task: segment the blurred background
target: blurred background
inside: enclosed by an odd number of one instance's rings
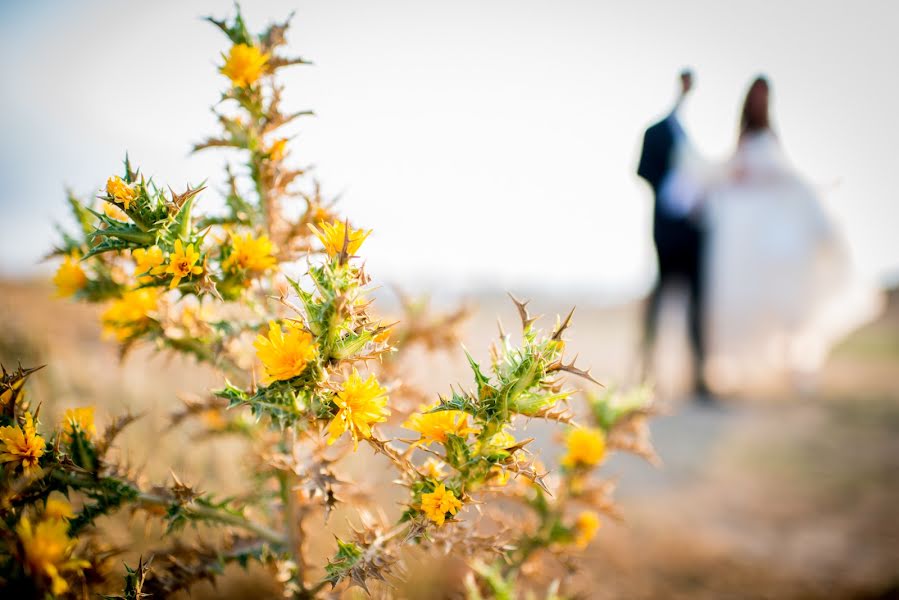
[[[672,109],[678,71],[688,64],[695,72],[695,90],[680,116],[697,149],[714,161],[734,153],[740,107],[752,77],[763,72],[772,80],[772,121],[790,161],[811,185],[846,240],[858,276],[887,294],[880,315],[843,338],[809,385],[799,390],[788,382],[700,406],[690,398],[683,311],[676,298],[664,312],[654,376],[664,414],[652,423],[663,468],[615,457],[605,472],[620,479],[624,523],[606,526],[586,557],[587,597],[816,597],[893,598],[899,596],[899,435],[899,304],[891,287],[899,281],[899,207],[895,195],[899,52],[896,9],[892,2],[682,3],[504,2],[294,2],[245,2],[244,14],[252,29],[295,10],[289,48],[316,64],[285,70],[285,106],[317,113],[296,124],[291,159],[309,165],[354,224],[375,230],[366,245],[367,267],[375,281],[434,296],[439,307],[466,301],[474,310],[462,337],[478,358],[485,356],[498,316],[510,326],[517,319],[504,291],[532,297],[534,312],[552,315],[578,304],[571,345],[602,382],[626,384],[637,380],[642,304],[657,272],[652,240],[652,192],[635,174],[644,129]],[[226,80],[216,72],[226,40],[199,16],[231,14],[230,1],[104,2],[0,2],[0,55],[2,62],[0,180],[0,361],[51,364],[34,393],[61,409],[94,398],[112,414],[125,407],[150,411],[136,437],[162,426],[176,394],[214,387],[218,378],[145,351],[115,370],[116,348],[98,341],[97,309],[53,300],[48,280],[57,264],[40,261],[55,243],[54,221],[68,223],[64,189],[90,198],[121,165],[125,150],[146,174],[175,186],[209,180],[201,201],[211,208],[220,203],[222,153],[187,154],[192,144],[216,129],[210,108]],[[459,352],[421,360],[434,376],[423,383],[433,394],[468,376]],[[212,482],[230,473],[226,457],[214,453],[172,457],[175,469]],[[389,291],[383,292],[385,311],[396,309]],[[163,382],[153,377],[163,367],[172,375]],[[102,384],[89,374],[111,373]],[[141,460],[138,437],[130,450]]]
[[[293,159],[311,165],[348,214],[379,233],[370,239],[369,264],[384,278],[428,289],[543,288],[618,300],[645,294],[655,269],[650,237],[651,196],[634,174],[642,129],[671,108],[678,69],[693,66],[697,87],[683,117],[694,143],[708,156],[723,158],[735,147],[738,111],[751,77],[764,71],[774,83],[774,119],[791,159],[823,195],[847,233],[858,263],[869,276],[888,281],[899,273],[899,240],[893,235],[899,212],[888,177],[899,169],[897,105],[899,89],[889,75],[899,68],[892,3],[800,2],[726,6],[716,2],[661,3],[638,1],[623,7],[591,2],[257,2],[244,6],[248,21],[259,24],[296,9],[289,49],[315,62],[315,66],[292,69],[285,77],[288,105],[314,109],[318,116],[298,124]],[[0,244],[0,273],[27,274],[36,270],[64,201],[63,187],[93,195],[122,161],[124,152],[160,181],[220,183],[220,154],[187,155],[191,144],[214,128],[210,106],[225,80],[214,68],[222,46],[219,32],[198,22],[198,15],[227,13],[231,2],[52,2],[0,2],[0,42],[5,78],[0,104],[4,142],[0,159],[4,235]]]

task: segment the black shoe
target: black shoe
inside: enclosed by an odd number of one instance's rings
[[[693,392],[694,399],[698,404],[707,405],[713,405],[717,403],[717,400],[714,395],[707,386],[704,381],[700,380],[695,384]]]

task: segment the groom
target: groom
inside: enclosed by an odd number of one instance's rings
[[[704,237],[696,216],[702,191],[700,185],[685,169],[679,168],[677,157],[688,147],[689,142],[678,117],[679,109],[693,86],[693,75],[688,69],[680,73],[680,90],[675,106],[668,116],[645,131],[637,174],[651,186],[655,197],[653,227],[653,234],[658,260],[658,278],[650,294],[645,316],[643,346],[643,368],[649,370],[663,292],[675,281],[682,280],[687,284],[689,337],[693,358],[693,387],[697,398],[704,400],[709,398],[704,376],[703,300],[702,253]]]

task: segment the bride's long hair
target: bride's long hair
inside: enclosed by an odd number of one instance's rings
[[[740,125],[740,139],[742,140],[747,134],[771,129],[769,114],[769,94],[770,88],[768,80],[763,76],[759,76],[752,82],[746,96],[743,106]]]

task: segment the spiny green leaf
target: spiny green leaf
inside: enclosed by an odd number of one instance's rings
[[[86,207],[75,197],[73,193],[69,190],[67,193],[67,198],[74,217],[79,224],[84,234],[88,234],[95,229],[95,221],[92,217],[95,213]]]
[[[151,233],[142,230],[135,225],[123,224],[110,220],[117,225],[111,225],[104,229],[96,229],[90,236],[91,239],[101,236],[107,238],[114,237],[121,240],[144,246],[152,245],[155,241],[155,236]]]
[[[190,196],[184,203],[179,211],[173,219],[173,226],[178,238],[185,242],[190,239],[191,229],[191,209],[196,196]]]
[[[132,244],[123,240],[114,238],[107,238],[97,245],[92,247],[88,253],[81,259],[83,261],[100,254],[111,251],[118,251],[128,249],[135,246]]]

